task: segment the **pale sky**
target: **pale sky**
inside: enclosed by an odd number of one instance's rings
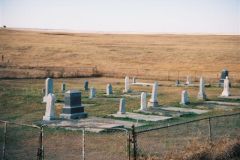
[[[179,33],[228,34],[240,34],[240,0],[0,0],[0,25],[6,25],[7,27],[20,28],[60,29],[77,30],[81,32],[121,32],[166,33]]]

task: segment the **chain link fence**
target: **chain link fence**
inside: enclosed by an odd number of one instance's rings
[[[104,128],[74,128],[70,127],[64,128],[54,128],[46,126],[41,126],[20,124],[4,121],[0,121],[0,148],[1,146],[0,156],[2,160],[35,159],[42,160],[61,160],[70,159],[93,160],[111,160],[115,159],[119,160],[134,159],[147,159],[147,157],[156,157],[164,159],[169,155],[182,153],[192,147],[194,143],[198,147],[205,144],[210,144],[216,142],[224,137],[231,139],[238,138],[240,131],[240,113],[236,113],[234,114],[210,117],[162,127],[140,130],[134,127],[129,130],[122,128],[102,129]],[[95,131],[102,131],[98,133]]]
[[[200,119],[182,123],[176,124],[169,126],[162,127],[136,131],[135,136],[136,134],[136,146],[134,149],[137,154],[135,155],[136,159],[144,159],[147,157],[166,157],[173,154],[183,153],[187,149],[194,144],[199,146],[203,146],[206,144],[213,143],[225,138],[233,139],[238,137],[240,132],[240,112],[235,114],[218,116]]]

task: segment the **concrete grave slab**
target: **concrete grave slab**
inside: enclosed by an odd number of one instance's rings
[[[220,96],[217,98],[225,99],[229,99],[240,100],[240,96],[233,96],[229,95],[231,96],[225,97]]]
[[[117,128],[124,128],[122,127],[128,128],[132,128],[130,127],[134,124],[137,127],[145,125],[144,123],[136,123],[127,121],[110,119],[110,118],[92,117],[85,119],[63,120],[58,120],[46,121],[42,121],[41,123],[51,127],[62,127],[73,130],[81,130],[84,126],[86,129],[86,131],[96,132],[100,132],[106,130],[106,129]]]
[[[161,107],[162,110],[171,111],[175,111],[189,113],[201,114],[209,112],[208,110],[203,110],[197,109],[187,108],[173,107]]]
[[[233,106],[240,106],[240,103],[232,102],[228,102],[214,101],[206,101],[203,103],[208,104],[215,104],[220,105]]]
[[[151,121],[160,121],[170,119],[173,117],[162,116],[154,115],[147,115],[136,113],[127,112],[124,114],[112,114],[111,116],[119,118],[129,118],[138,120]]]

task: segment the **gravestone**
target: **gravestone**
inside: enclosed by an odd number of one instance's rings
[[[96,97],[96,89],[92,87],[90,89],[89,98],[91,99]]]
[[[88,85],[88,81],[86,79],[84,82],[84,90],[87,91],[89,90]]]
[[[45,95],[45,88],[42,88],[42,92],[41,92],[44,97]]]
[[[125,87],[123,92],[125,93],[129,93],[130,91],[129,77],[127,75],[125,78]]]
[[[158,107],[158,101],[157,97],[158,93],[158,82],[154,82],[152,90],[151,98],[148,103],[148,107]]]
[[[188,92],[185,90],[183,90],[181,94],[181,100],[180,104],[185,105],[189,104],[190,103],[189,98]]]
[[[107,84],[106,89],[106,95],[109,95],[113,94],[112,89],[112,85],[111,84]]]
[[[65,92],[64,101],[64,106],[62,112],[62,114],[60,114],[60,118],[69,119],[74,119],[83,118],[87,117],[87,113],[84,112],[84,108],[81,103],[81,93],[80,91],[72,90],[68,90],[70,91]]]
[[[220,79],[219,82],[219,86],[223,86],[224,84],[224,80],[227,79],[225,78],[229,76],[229,73],[227,69],[223,69],[221,73]]]
[[[207,98],[205,91],[205,84],[203,79],[201,76],[199,84],[199,90],[197,98],[201,100],[206,100]]]
[[[61,85],[61,91],[64,93],[66,90],[66,85],[67,84],[63,83]]]
[[[191,83],[191,79],[190,76],[187,76],[187,79],[185,84],[188,85],[192,84]]]
[[[55,119],[55,101],[56,99],[54,95],[55,94],[49,93],[46,99],[46,109],[44,117],[43,115],[43,120],[47,121]]]
[[[132,82],[132,83],[136,83],[136,77],[133,77]]]
[[[126,112],[126,103],[125,98],[121,98],[120,101],[119,108],[119,112],[118,110],[117,114],[125,114]]]
[[[53,80],[51,78],[47,78],[45,81],[45,96],[43,98],[43,102],[47,103],[45,102],[47,102],[47,97],[49,93],[53,93]]]
[[[227,76],[225,80],[224,78],[224,84],[223,88],[224,86],[223,91],[221,95],[222,97],[226,97],[230,96],[230,89],[229,85],[230,83],[228,78]]]
[[[178,86],[180,85],[180,81],[178,80],[176,80],[175,85]]]
[[[140,110],[143,111],[147,110],[147,103],[146,96],[147,96],[146,92],[142,92],[141,95],[141,105]]]

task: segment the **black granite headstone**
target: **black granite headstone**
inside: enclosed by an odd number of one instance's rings
[[[84,108],[81,103],[81,92],[79,91],[74,90],[70,90],[66,92],[64,98],[64,106],[61,114],[60,115],[61,118],[70,119],[74,119],[83,118],[87,117],[87,113],[84,112]]]
[[[229,77],[229,73],[227,69],[223,69],[221,73],[221,74],[219,82],[219,86],[223,86],[224,82],[224,78],[225,80],[228,75]]]
[[[89,90],[88,85],[88,81],[86,81],[88,80],[84,81],[84,87],[85,91],[88,91]]]

